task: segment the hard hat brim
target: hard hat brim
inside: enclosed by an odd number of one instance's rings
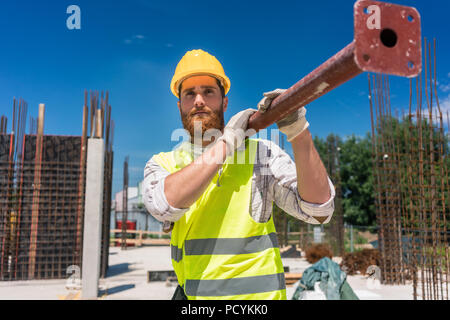
[[[171,86],[171,90],[174,95],[178,98],[180,98],[178,93],[181,85],[183,81],[191,77],[196,76],[207,75],[219,80],[223,87],[224,87],[225,95],[227,94],[230,88],[230,81],[228,77],[224,76],[220,76],[214,73],[205,72],[201,72],[195,73],[189,72],[185,74],[187,75],[180,75],[180,78],[172,83]]]

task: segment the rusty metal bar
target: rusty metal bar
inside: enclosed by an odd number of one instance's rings
[[[39,104],[38,128],[36,145],[35,164],[34,181],[33,202],[31,224],[30,244],[29,267],[29,278],[33,279],[35,274],[36,252],[37,240],[38,226],[40,190],[42,154],[43,146],[44,115],[45,109],[45,104]]]
[[[122,205],[122,223],[121,230],[122,228],[121,237],[121,247],[122,251],[127,249],[127,245],[126,241],[127,237],[127,225],[128,203],[128,191],[129,175],[128,168],[129,158],[127,155],[124,162],[123,177],[124,185],[123,183]]]
[[[289,88],[286,92],[275,99],[270,108],[264,113],[256,112],[249,120],[249,128],[258,131],[267,127],[294,111],[301,108],[363,72],[385,73],[409,78],[417,76],[422,70],[422,59],[420,14],[415,8],[368,0],[360,0],[354,4],[354,40],[343,49],[309,74]],[[379,28],[370,26],[369,21],[373,16],[366,10],[370,6],[377,6],[380,10],[380,23]]]
[[[102,114],[101,109],[96,109],[96,116],[95,114],[96,124],[95,137],[98,138],[102,138]]]
[[[96,109],[95,102],[95,97],[93,92],[91,90],[90,95],[90,132],[89,137],[93,137],[94,135],[94,131],[95,123],[94,119],[95,115],[95,107]]]
[[[75,254],[76,255],[74,260],[79,264],[81,264],[82,240],[82,227],[84,212],[84,205],[83,196],[85,192],[86,159],[87,149],[87,144],[88,124],[89,118],[88,97],[88,93],[89,92],[85,91],[85,96],[83,109],[82,130],[81,140],[80,163],[80,175],[78,185],[78,199],[76,225],[77,226]]]
[[[106,106],[105,105],[105,101],[103,97],[103,93],[102,91],[101,104],[101,136],[103,139],[104,135],[104,128],[105,110]]]
[[[7,117],[2,115],[1,117],[0,134],[6,134],[7,130]]]
[[[17,187],[18,191],[19,199],[12,204],[12,208],[15,212],[15,225],[11,233],[12,237],[14,237],[14,243],[12,243],[11,254],[10,279],[16,279],[19,254],[20,230],[22,211],[22,201],[21,201],[23,193],[22,183],[23,181],[23,165],[25,144],[23,141],[19,156],[15,158],[21,163],[16,165],[15,163],[11,162],[11,165],[13,169],[12,176],[18,175],[18,183]],[[20,136],[26,132],[24,132],[19,135],[17,135],[17,139],[24,141],[26,135]],[[14,190],[15,188],[14,184],[10,183],[10,189]],[[25,123],[26,115],[21,119],[23,119],[23,127],[25,127]]]
[[[112,173],[113,163],[113,154],[109,139],[110,135],[111,113],[111,107],[108,100],[108,91],[106,91],[105,103],[104,101],[106,123],[104,124],[105,146],[105,164],[104,168],[105,172],[104,177],[104,198],[102,236],[101,269],[100,273],[101,277],[105,277],[107,274],[109,260],[109,256],[111,220],[110,218],[111,210]]]

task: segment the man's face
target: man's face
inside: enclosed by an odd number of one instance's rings
[[[202,134],[204,134],[207,129],[217,129],[222,131],[224,127],[224,113],[226,110],[228,102],[228,97],[222,97],[220,89],[215,78],[205,75],[200,76],[195,76],[188,78],[182,82],[180,98],[178,104],[184,128],[190,133],[191,137],[194,137],[194,121],[201,121],[202,125]]]

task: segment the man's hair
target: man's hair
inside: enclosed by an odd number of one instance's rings
[[[219,80],[220,79],[215,78],[216,81],[221,93],[223,99],[225,96],[225,90],[223,86]],[[181,100],[181,86],[183,85],[180,85],[178,89],[178,92],[179,100]]]

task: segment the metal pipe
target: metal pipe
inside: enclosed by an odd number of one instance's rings
[[[421,72],[422,64],[421,34],[420,15],[415,8],[368,0],[358,0],[354,6],[354,27],[355,39],[347,46],[316,69],[292,86],[288,90],[273,101],[270,108],[265,113],[257,112],[250,118],[248,128],[257,131],[263,129],[280,120],[290,113],[304,106],[320,97],[363,72],[374,72],[391,74],[410,78],[416,76]],[[377,18],[366,9],[370,6],[376,6],[380,9],[378,18],[380,23],[380,28],[370,28],[369,19]]]

